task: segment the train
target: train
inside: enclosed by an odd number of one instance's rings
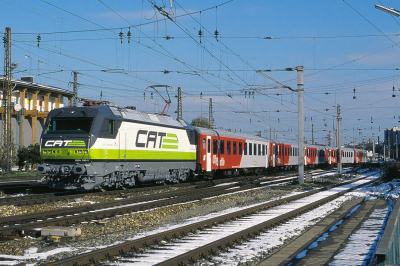
[[[45,180],[51,189],[86,190],[116,188],[125,188],[150,183],[177,183],[191,180],[195,177],[213,180],[216,176],[257,174],[284,168],[297,168],[299,151],[297,145],[266,138],[214,129],[195,127],[183,120],[178,120],[169,116],[139,111],[134,108],[121,108],[110,105],[98,105],[96,106],[66,107],[55,109],[49,112],[40,139],[40,151],[43,163],[37,165],[36,172],[44,175]],[[337,162],[337,148],[317,145],[304,144],[304,163],[305,167],[324,166],[334,166]],[[361,164],[367,161],[366,150],[342,148],[342,164]]]

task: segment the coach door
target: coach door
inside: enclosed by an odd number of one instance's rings
[[[272,159],[272,166],[275,167],[276,165],[276,150],[275,143],[273,143],[272,146],[272,155],[271,153]]]
[[[206,171],[211,171],[211,162],[212,164],[211,157],[211,136],[207,136],[207,153],[206,157],[207,155],[206,164]]]

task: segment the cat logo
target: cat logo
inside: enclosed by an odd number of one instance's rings
[[[136,147],[147,148],[156,148],[156,147],[160,149],[178,149],[178,139],[176,134],[172,133],[168,133],[152,131],[142,130],[138,130],[136,138]]]
[[[72,142],[72,140],[64,140],[66,141],[60,140],[50,140],[46,141],[46,142],[44,146],[47,147],[54,147],[58,146],[61,147],[65,146],[69,145],[67,144]]]
[[[83,140],[47,140],[44,145],[46,147],[57,147],[55,146],[62,147],[73,147],[86,147],[85,141]]]

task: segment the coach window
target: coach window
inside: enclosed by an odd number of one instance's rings
[[[245,141],[244,146],[244,155],[247,155],[247,144]]]
[[[239,155],[242,155],[242,142],[239,142]]]
[[[206,140],[207,139],[203,138],[203,149],[206,149]]]
[[[252,143],[249,143],[249,155],[252,155]]]
[[[233,151],[233,155],[236,155],[236,141],[233,141],[233,148],[232,146]]]
[[[266,148],[265,150],[265,145],[262,145],[262,155],[265,156],[265,152]]]
[[[220,143],[220,154],[224,154],[224,149],[225,151],[224,147],[225,149],[224,140],[221,140]]]
[[[230,155],[231,153],[231,141],[227,141],[227,155]]]
[[[257,155],[257,145],[258,144],[254,143],[254,155]]]
[[[261,156],[262,155],[261,152],[261,144],[258,144],[258,155]]]
[[[218,144],[217,139],[213,139],[213,154],[217,154],[218,152]]]

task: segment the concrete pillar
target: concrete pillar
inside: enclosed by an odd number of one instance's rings
[[[52,93],[47,93],[44,95],[45,111],[45,112],[49,112],[49,97],[51,94]]]
[[[38,90],[37,90],[33,92],[32,97],[33,105],[32,103],[33,108],[32,119],[32,142],[33,146],[36,142],[37,144],[37,113],[38,115],[37,108],[37,96],[39,92]]]
[[[19,137],[20,137],[19,141],[20,145],[24,146],[24,141],[25,123],[24,125],[25,117],[25,110],[26,112],[25,104],[26,100],[25,99],[27,89],[25,88],[21,89],[20,90],[20,103],[22,107],[22,112],[20,129],[21,133]]]
[[[57,94],[55,100],[55,108],[60,108],[60,99],[62,95],[61,94]]]

